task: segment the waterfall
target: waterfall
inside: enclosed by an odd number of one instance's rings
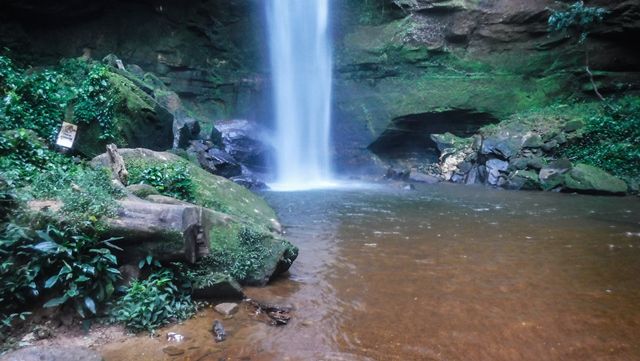
[[[329,0],[265,0],[273,84],[275,121],[276,181],[271,188],[283,190],[296,190],[323,187],[331,184],[330,140],[332,67],[329,27]]]

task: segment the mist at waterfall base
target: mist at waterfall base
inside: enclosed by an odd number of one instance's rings
[[[332,173],[330,144],[332,80],[332,57],[330,33],[329,0],[302,1],[298,0],[266,0],[265,5],[268,33],[268,41],[272,74],[275,127],[274,141],[276,169],[275,183],[268,184],[272,190],[289,191],[333,187],[337,185]]]

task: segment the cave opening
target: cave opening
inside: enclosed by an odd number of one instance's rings
[[[431,139],[431,135],[448,132],[461,137],[468,137],[473,135],[482,127],[499,121],[496,117],[488,113],[465,109],[455,109],[451,110],[405,115],[392,120],[386,130],[373,142],[367,147],[370,151],[385,161],[405,160],[414,160],[422,162],[433,163],[437,162],[440,155],[435,142]]]

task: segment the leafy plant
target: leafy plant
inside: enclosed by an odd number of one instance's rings
[[[44,69],[18,69],[9,58],[0,55],[0,96],[3,100],[0,104],[0,130],[23,128],[32,130],[52,145],[56,137],[62,120],[78,123],[90,123],[97,120],[101,129],[100,140],[114,139],[117,127],[114,114],[119,100],[109,81],[109,69],[102,64],[77,60],[66,60],[59,67]]]
[[[601,111],[587,119],[582,136],[567,146],[563,151],[564,155],[573,160],[593,165],[602,168],[615,175],[627,178],[639,178],[640,170],[640,99],[631,97],[627,97],[617,101],[608,101]]]
[[[578,35],[578,44],[584,45],[585,59],[585,70],[589,77],[595,93],[603,102],[605,99],[599,91],[590,68],[590,59],[587,41],[589,33],[593,30],[594,26],[604,21],[605,16],[608,13],[606,9],[599,7],[589,7],[584,5],[584,1],[580,0],[575,2],[565,10],[551,10],[551,14],[548,20],[548,24],[550,32],[558,32],[569,33],[574,36]]]
[[[201,265],[201,269],[216,269],[229,275],[236,280],[243,281],[263,269],[265,260],[272,254],[272,249],[266,245],[271,236],[265,233],[247,227],[243,227],[238,230],[236,234],[232,235],[235,239],[227,240],[228,234],[218,238],[211,250],[211,255],[201,262],[206,264]]]
[[[39,174],[44,171],[55,169],[60,169],[64,171],[70,170],[72,166],[70,159],[59,154],[49,150],[38,138],[34,132],[26,129],[16,129],[18,130],[0,131],[0,172],[2,172],[7,180],[14,182],[18,186],[23,186],[31,181]]]
[[[129,182],[132,184],[146,184],[152,186],[161,194],[186,201],[193,201],[195,197],[194,185],[189,170],[185,165],[179,164],[165,164],[145,165],[140,165],[134,164],[129,167]]]
[[[88,236],[80,234],[72,234],[67,230],[59,230],[49,225],[46,231],[36,231],[39,242],[32,246],[37,252],[40,266],[49,277],[44,281],[44,289],[57,290],[57,297],[52,298],[45,303],[44,307],[55,307],[71,301],[79,314],[84,318],[86,309],[93,314],[97,312],[96,307],[110,299],[115,289],[115,282],[120,278],[120,273],[117,268],[117,260],[110,249],[120,249],[110,243],[113,239],[98,241]]]
[[[79,314],[85,318],[87,310],[93,314],[97,313],[97,307],[110,299],[115,289],[115,283],[121,275],[117,269],[117,258],[110,252],[115,246],[110,243],[113,239],[99,240],[71,229],[58,229],[50,224],[45,230],[33,231],[11,224],[5,230],[0,238],[0,252],[3,256],[0,266],[0,297],[7,303],[3,303],[3,313],[8,314],[15,313],[24,307],[27,300],[43,295],[51,297],[43,307],[53,307],[71,303]]]
[[[112,317],[115,322],[123,322],[128,329],[136,332],[146,331],[151,332],[173,321],[181,321],[189,318],[194,315],[196,308],[189,294],[176,285],[176,277],[170,269],[163,269],[153,273],[146,280],[134,280],[126,290],[126,294],[118,301],[112,312]]]

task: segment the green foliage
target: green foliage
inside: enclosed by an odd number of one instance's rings
[[[189,318],[194,315],[196,308],[189,294],[184,291],[184,287],[178,287],[174,273],[168,269],[163,269],[152,274],[145,280],[134,280],[126,290],[126,294],[118,301],[112,312],[113,321],[124,323],[127,328],[135,332],[147,331],[152,332],[158,328],[173,321],[181,321]]]
[[[600,112],[588,118],[582,136],[567,146],[563,151],[564,155],[577,162],[589,164],[603,169],[617,176],[628,178],[638,178],[640,174],[640,98],[627,97],[617,101],[613,101],[603,107]]]
[[[235,227],[230,234],[219,234],[216,241],[212,246],[210,255],[204,262],[205,264],[201,265],[201,269],[213,269],[227,274],[239,281],[245,280],[251,275],[259,272],[264,269],[264,263],[272,254],[272,248],[268,246],[271,236],[265,233],[246,227],[242,227],[234,235]],[[236,239],[228,239],[232,237]]]
[[[51,144],[55,139],[63,119],[77,124],[97,121],[101,128],[100,140],[107,140],[115,138],[116,123],[114,113],[117,104],[117,97],[109,82],[107,67],[101,64],[75,60],[64,61],[60,67],[49,69],[17,69],[9,58],[0,55],[0,96],[3,100],[0,104],[0,130],[23,128],[32,130]]]
[[[193,182],[189,170],[185,165],[177,163],[169,163],[147,164],[133,162],[128,166],[130,184],[146,184],[154,187],[159,193],[185,201],[193,201],[195,198],[195,191]]]
[[[0,173],[3,173],[6,180],[13,182],[18,186],[23,186],[29,183],[40,173],[55,169],[59,169],[63,171],[67,171],[71,169],[73,165],[69,158],[63,156],[48,149],[37,137],[33,131],[22,129],[15,130],[0,131]]]
[[[25,308],[28,301],[42,295],[50,297],[43,307],[53,307],[71,303],[83,318],[87,310],[93,314],[97,313],[97,307],[110,299],[115,289],[115,283],[121,275],[117,269],[117,259],[111,252],[111,248],[117,248],[110,243],[112,239],[100,240],[72,229],[59,229],[51,225],[44,230],[33,231],[11,223],[6,226],[0,237],[0,253],[3,257],[0,266],[0,298],[4,300],[0,310],[3,314],[14,314],[19,310]]]
[[[606,9],[598,7],[591,7],[585,6],[583,0],[573,3],[566,11],[558,10],[551,10],[551,14],[548,20],[549,30],[553,32],[563,32],[572,31],[579,35],[579,43],[585,42],[593,26],[603,21],[607,13]]]
[[[80,228],[95,228],[102,217],[112,217],[117,214],[118,206],[116,200],[124,195],[122,191],[112,184],[108,171],[104,169],[95,170],[77,166],[70,169],[55,168],[40,175],[34,179],[31,189],[31,194],[38,199],[51,199],[60,200],[63,204],[61,211],[65,217],[64,222]]]

